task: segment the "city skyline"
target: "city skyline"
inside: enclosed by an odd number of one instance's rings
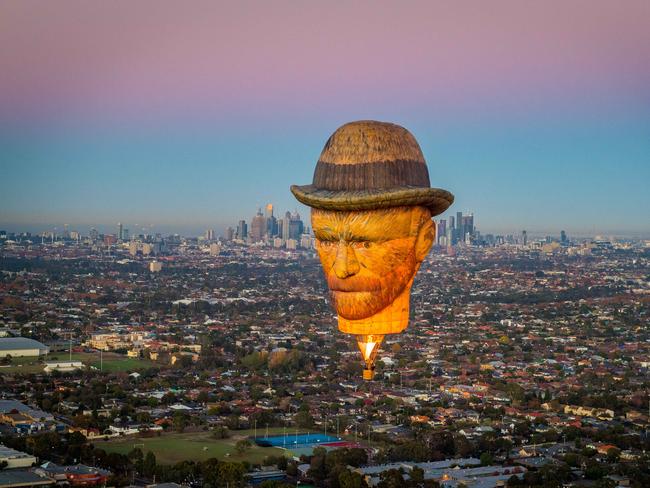
[[[345,6],[299,6],[282,2],[256,7],[257,16],[250,16],[246,5],[195,4],[179,11],[171,1],[131,6],[126,19],[119,5],[88,5],[61,1],[55,9],[22,1],[2,5],[2,44],[21,46],[20,55],[9,49],[0,54],[3,91],[0,95],[0,174],[5,185],[0,197],[0,229],[40,224],[111,225],[122,220],[197,232],[205,226],[226,227],[254,202],[274,201],[278,207],[307,212],[295,203],[287,187],[295,181],[311,181],[312,170],[328,134],[347,121],[362,119],[392,121],[409,129],[421,143],[434,187],[447,188],[457,196],[452,211],[473,209],[481,215],[484,229],[497,232],[566,230],[575,233],[650,234],[650,191],[648,87],[650,83],[650,7],[647,2],[627,2],[624,9],[607,2],[573,2],[569,5],[529,5],[506,1],[494,3],[489,16],[469,4],[447,8],[429,1],[404,8],[390,2]]]
[[[114,223],[73,224],[60,222],[53,224],[24,224],[0,226],[0,232],[8,232],[19,234],[28,232],[34,235],[50,234],[53,232],[59,236],[72,231],[87,235],[95,231],[101,234],[113,235],[120,240],[120,233],[124,230],[127,236],[150,235],[180,235],[190,237],[203,237],[208,232],[214,233],[214,238],[230,240],[227,236],[230,230],[237,237],[242,221],[246,224],[246,233],[250,234],[253,220],[262,213],[266,218],[269,205],[273,212],[278,209],[273,203],[255,207],[259,210],[248,218],[243,214],[234,221],[221,224],[209,223],[194,226],[162,224],[141,224],[118,221]],[[650,238],[650,233],[620,233],[597,229],[592,232],[577,232],[570,228],[536,229],[529,227],[517,229],[489,229],[477,224],[475,211],[460,211],[446,212],[433,219],[437,223],[436,244],[445,245],[449,242],[455,243],[462,240],[455,224],[459,214],[471,219],[471,233],[473,238],[474,231],[478,231],[478,235],[484,237],[488,235],[500,237],[513,236],[519,239],[524,232],[530,239],[550,237],[560,239],[563,234],[579,239],[600,238],[645,239]],[[304,209],[302,214],[297,209],[282,211],[279,216],[272,213],[280,222],[285,214],[299,217],[304,228],[311,231],[311,223],[308,209],[301,205],[296,205]],[[276,232],[269,237],[283,236]],[[452,234],[447,233],[452,229]]]

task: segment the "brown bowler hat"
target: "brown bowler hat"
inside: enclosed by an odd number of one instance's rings
[[[327,210],[370,210],[400,206],[423,206],[429,208],[433,216],[441,214],[453,203],[454,196],[446,190],[430,187],[428,170],[421,150],[414,136],[403,127],[390,123],[371,121],[357,121],[348,123],[337,129],[327,141],[317,163],[312,184],[303,186],[291,185],[291,191],[300,202],[311,207]]]

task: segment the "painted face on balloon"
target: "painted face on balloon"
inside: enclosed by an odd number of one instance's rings
[[[387,209],[364,211],[331,211],[312,209],[312,225],[316,239],[316,246],[326,277],[332,300],[338,315],[350,320],[359,320],[373,316],[392,304],[405,290],[410,289],[413,279],[422,261],[427,254],[435,237],[435,227],[428,209],[424,207],[396,207]]]

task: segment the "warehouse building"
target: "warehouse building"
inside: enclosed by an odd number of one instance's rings
[[[49,348],[45,345],[35,340],[22,337],[2,337],[0,340],[0,358],[11,356],[12,358],[19,357],[34,357],[49,354]]]
[[[20,451],[15,450],[0,444],[0,465],[4,462],[8,463],[4,466],[8,469],[15,468],[23,468],[30,467],[37,462],[36,457],[33,456]]]

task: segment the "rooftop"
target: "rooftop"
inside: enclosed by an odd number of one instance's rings
[[[29,338],[19,337],[2,337],[0,340],[0,351],[12,350],[19,349],[47,349],[47,346],[38,341]]]

